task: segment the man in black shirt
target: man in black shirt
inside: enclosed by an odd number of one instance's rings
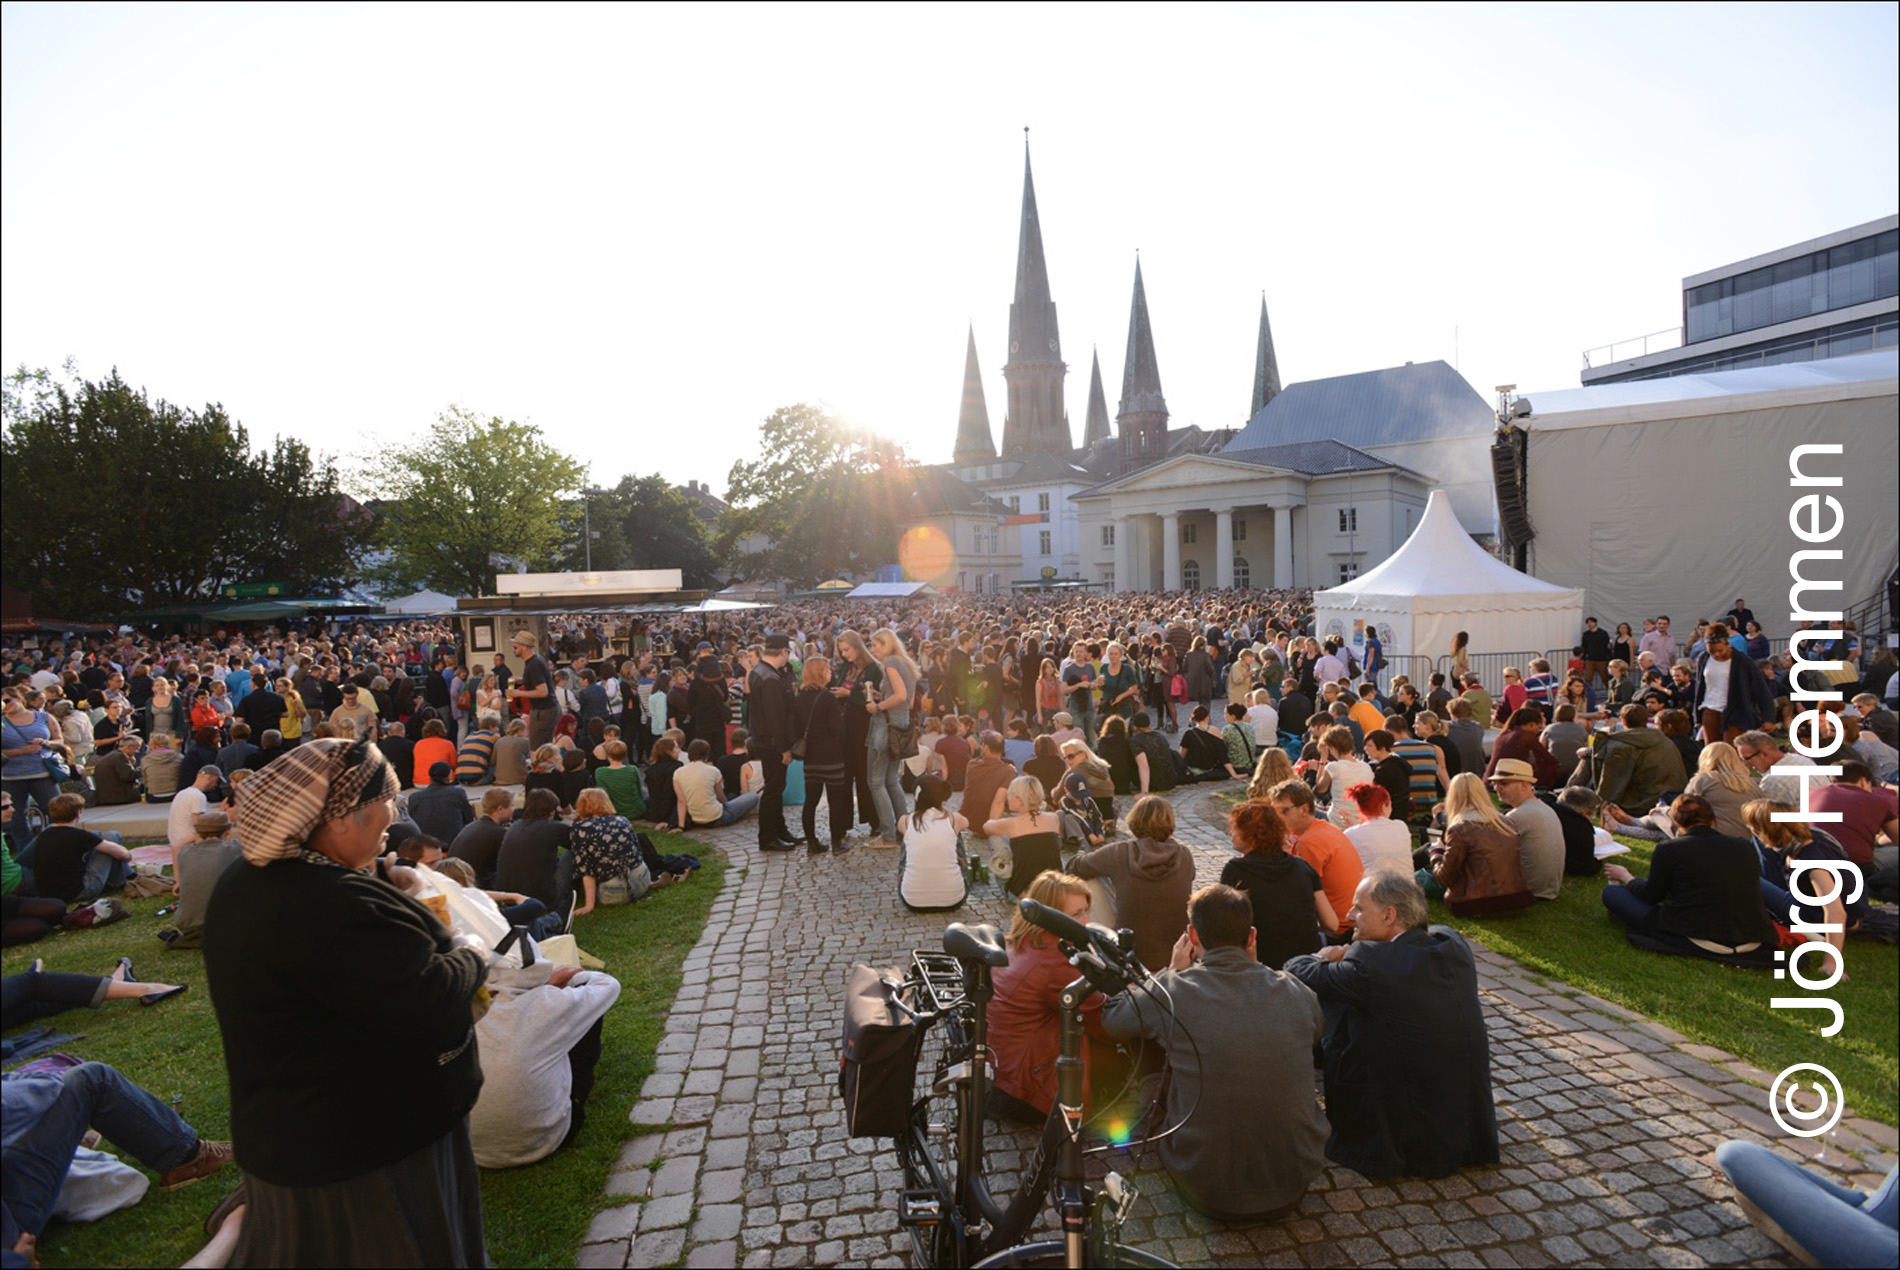
[[[1586,617],[1586,626],[1580,640],[1583,678],[1587,684],[1608,683],[1608,663],[1611,657],[1611,643],[1610,634],[1600,628],[1597,617]]]
[[[475,873],[478,888],[489,889],[494,887],[500,848],[508,826],[514,816],[514,796],[512,791],[502,788],[491,788],[484,793],[479,813],[474,820],[454,838],[449,848],[449,854],[468,863]]]
[[[453,767],[447,761],[438,761],[428,771],[429,786],[417,790],[409,797],[407,805],[409,818],[415,823],[420,831],[446,843],[453,841],[475,817],[465,789],[453,781]]]
[[[1313,701],[1299,690],[1299,680],[1292,675],[1282,680],[1282,693],[1279,705],[1279,727],[1282,732],[1289,732],[1295,735],[1303,735],[1314,708]]]
[[[131,854],[124,846],[78,826],[85,799],[75,794],[61,794],[52,799],[48,809],[50,824],[22,852],[19,864],[32,870],[34,890],[39,896],[71,903],[89,901],[104,893],[117,891],[124,887]]]
[[[415,787],[414,758],[415,743],[406,734],[406,727],[400,721],[389,721],[385,725],[382,738],[378,742],[379,748],[397,775],[399,787],[406,790]]]
[[[793,850],[798,844],[787,827],[782,809],[789,752],[794,739],[791,714],[793,692],[783,672],[789,660],[789,638],[776,633],[765,636],[762,656],[748,676],[748,698],[753,756],[760,760],[764,781],[759,810],[759,849],[763,851]]]
[[[547,660],[536,653],[536,638],[531,632],[519,631],[512,639],[515,654],[524,660],[524,667],[518,683],[508,689],[506,694],[510,700],[523,700],[529,703],[529,737],[531,748],[551,743],[558,714],[551,669]]]
[[[530,931],[538,938],[559,931],[571,900],[572,872],[569,827],[554,818],[559,806],[559,797],[550,789],[538,788],[527,792],[522,817],[507,830],[497,854],[496,888],[539,899],[550,910]]]
[[[267,730],[280,729],[284,715],[288,712],[288,706],[283,697],[272,689],[263,670],[252,670],[250,689],[236,707],[236,716],[249,726],[252,736],[259,737]]]

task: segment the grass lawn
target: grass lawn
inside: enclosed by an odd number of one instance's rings
[[[1441,921],[1545,977],[1630,1008],[1701,1043],[1716,1046],[1773,1075],[1796,1062],[1819,1062],[1840,1078],[1849,1113],[1890,1124],[1900,1123],[1897,1065],[1900,1061],[1900,972],[1895,948],[1852,939],[1846,947],[1849,978],[1828,994],[1846,1011],[1842,1031],[1829,1039],[1818,1034],[1826,1015],[1814,1010],[1774,1010],[1769,1004],[1771,997],[1811,995],[1768,971],[1737,969],[1707,961],[1643,951],[1630,946],[1599,900],[1604,884],[1601,878],[1566,878],[1559,900],[1540,904],[1515,916],[1474,921],[1449,918],[1441,902],[1433,904],[1433,921]],[[1622,838],[1633,854],[1614,858],[1639,875],[1646,875],[1653,844]]]
[[[623,1144],[634,1134],[626,1115],[642,1082],[651,1072],[665,1017],[680,983],[680,964],[697,941],[728,866],[702,842],[655,833],[660,851],[697,854],[706,866],[685,884],[654,892],[635,906],[597,910],[575,926],[581,947],[601,959],[623,987],[605,1022],[603,1053],[586,1125],[570,1147],[530,1167],[482,1172],[482,1189],[489,1258],[501,1266],[572,1266],[589,1220],[602,1208],[605,1180]],[[121,956],[130,956],[142,980],[190,984],[190,992],[149,1011],[128,1000],[46,1019],[56,1030],[84,1036],[59,1047],[81,1058],[109,1063],[164,1100],[176,1099],[181,1113],[205,1138],[229,1137],[229,1099],[219,1034],[198,953],[167,953],[154,934],[167,923],[154,913],[166,900],[132,901],[132,917],[102,930],[59,934],[38,943],[5,950],[0,966],[11,975],[43,956],[48,970],[108,975]],[[203,1244],[202,1219],[239,1180],[235,1168],[169,1195],[152,1188],[139,1205],[93,1224],[50,1223],[39,1244],[39,1258],[50,1267],[178,1265]]]

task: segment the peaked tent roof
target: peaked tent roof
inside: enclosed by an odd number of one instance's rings
[[[1501,597],[1522,597],[1524,603],[1507,606],[1539,608],[1562,601],[1581,601],[1582,592],[1536,579],[1515,569],[1484,550],[1465,531],[1442,488],[1432,490],[1419,524],[1403,545],[1379,565],[1347,583],[1315,594],[1315,604],[1354,596],[1471,597],[1494,603]]]
[[[437,591],[425,589],[396,599],[386,601],[383,606],[385,614],[426,615],[453,613],[457,608],[456,598]]]
[[[880,598],[906,598],[917,595],[930,596],[938,593],[929,583],[918,581],[898,582],[868,582],[859,585],[843,598],[857,599]]]
[[[1231,450],[1255,449],[1276,444],[1334,439],[1359,447],[1492,435],[1497,427],[1494,408],[1445,362],[1439,360],[1291,384],[1265,405],[1228,445]]]

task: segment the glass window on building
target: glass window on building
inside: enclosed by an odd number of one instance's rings
[[[1201,578],[1200,567],[1196,561],[1190,560],[1183,563],[1182,568],[1182,584],[1184,589],[1191,591],[1200,590]]]
[[[1038,501],[1038,511],[1044,513],[1049,512],[1051,508],[1050,501],[1050,495],[1046,492],[1042,492],[1037,495]]]
[[[1181,527],[1181,541],[1185,544],[1194,544],[1197,540],[1197,526],[1192,523],[1184,523]]]
[[[1105,547],[1113,547],[1115,543],[1115,526],[1111,524],[1106,524],[1101,527],[1101,545]]]
[[[1887,232],[1692,288],[1685,295],[1685,342],[1693,343],[1842,309],[1900,294],[1900,230]]]
[[[1044,530],[1039,532],[1039,555],[1046,557],[1052,554],[1052,536],[1051,531]]]
[[[1237,588],[1247,588],[1251,586],[1249,562],[1243,557],[1235,556],[1233,563],[1233,585]]]
[[[1246,537],[1246,520],[1242,517],[1234,517],[1232,521],[1232,540],[1236,542],[1244,541]]]
[[[1356,520],[1356,508],[1339,508],[1339,533],[1356,532],[1357,527]]]
[[[1338,581],[1342,584],[1351,580],[1358,575],[1358,567],[1357,562],[1341,562],[1338,567]]]

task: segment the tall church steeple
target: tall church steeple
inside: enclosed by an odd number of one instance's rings
[[[1110,438],[1111,432],[1100,368],[1098,352],[1092,351],[1092,368],[1083,442],[1083,448],[1090,448]]]
[[[975,464],[994,459],[996,454],[989,422],[972,324],[970,329],[966,351],[966,365],[953,461],[960,466]]]
[[[1248,418],[1252,420],[1281,390],[1281,383],[1269,324],[1267,307],[1263,291],[1257,346],[1256,363],[1251,402]]]
[[[1120,439],[1122,472],[1129,472],[1159,460],[1165,451],[1168,413],[1161,387],[1140,262],[1137,258],[1121,401],[1118,408],[1117,427]]]
[[[1004,368],[1008,392],[1002,451],[1004,458],[1043,453],[1066,453],[1073,447],[1062,393],[1067,365],[1062,362],[1055,304],[1052,300],[1035,198],[1025,130],[1025,173],[1014,300],[1010,308],[1008,360]]]

